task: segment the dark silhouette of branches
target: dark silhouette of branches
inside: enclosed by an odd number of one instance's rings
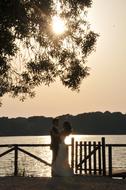
[[[73,90],[78,90],[83,79],[89,75],[89,68],[85,65],[88,55],[95,50],[95,46],[98,35],[92,31],[90,29],[86,16],[87,8],[91,7],[92,0],[17,0],[4,0],[0,2],[0,97],[7,93],[11,93],[13,97],[18,96],[23,100],[24,100],[28,94],[30,97],[34,97],[34,88],[43,83],[47,85],[55,81],[58,76],[62,83],[62,84]],[[56,34],[52,29],[52,17],[58,15],[64,21],[66,29],[62,34]],[[57,2],[61,9],[57,11]]]

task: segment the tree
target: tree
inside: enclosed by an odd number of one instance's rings
[[[92,6],[92,0],[21,0],[2,0],[0,3],[0,97],[3,97],[6,93],[10,93],[13,97],[18,96],[23,100],[28,95],[33,98],[34,94],[34,88],[42,84],[48,85],[52,82],[54,82],[57,77],[61,80],[62,84],[73,90],[79,90],[80,85],[82,80],[89,75],[89,68],[85,65],[88,55],[95,50],[95,46],[98,35],[90,30],[89,24],[86,18],[87,9]],[[52,19],[56,16],[61,18],[65,26],[65,31],[58,34],[52,30]]]

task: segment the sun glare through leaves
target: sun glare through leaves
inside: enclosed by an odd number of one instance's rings
[[[52,29],[55,34],[59,35],[64,33],[66,29],[66,27],[64,21],[62,20],[63,19],[58,16],[53,16],[52,21]]]

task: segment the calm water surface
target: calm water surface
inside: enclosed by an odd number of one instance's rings
[[[28,156],[23,153],[19,152],[19,166],[18,164],[19,171],[19,175],[34,176],[51,176],[51,168],[42,163],[40,163],[33,158],[32,158]],[[0,144],[50,144],[50,136],[31,136],[29,137],[0,137]],[[14,153],[12,152],[0,158],[0,164],[1,162],[0,169],[0,176],[11,175],[13,175],[14,171]],[[122,147],[124,148],[114,148],[113,153],[113,167],[116,169],[122,169],[126,170],[126,147]],[[51,151],[49,147],[32,147],[26,148],[28,147],[24,147],[22,148],[36,155],[50,163],[52,158]],[[103,136],[99,135],[74,135],[67,138],[65,142],[70,143],[72,137],[79,141],[100,141]],[[104,135],[105,139],[106,139],[106,143],[111,144],[126,144],[126,135]],[[7,148],[0,148],[0,153],[1,153],[5,151],[9,149]]]

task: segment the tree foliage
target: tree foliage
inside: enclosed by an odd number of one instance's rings
[[[22,100],[28,95],[34,96],[34,88],[44,83],[44,84],[48,85],[52,82],[54,82],[57,77],[61,80],[62,84],[73,90],[78,90],[82,81],[89,73],[89,68],[85,65],[88,55],[95,50],[95,46],[98,35],[90,30],[89,24],[86,18],[87,9],[91,6],[93,0],[22,0],[2,0],[0,3],[0,98],[7,93],[11,93],[13,97],[20,96]],[[66,28],[65,32],[58,35],[52,31],[52,18],[56,15],[60,16],[64,21]]]

